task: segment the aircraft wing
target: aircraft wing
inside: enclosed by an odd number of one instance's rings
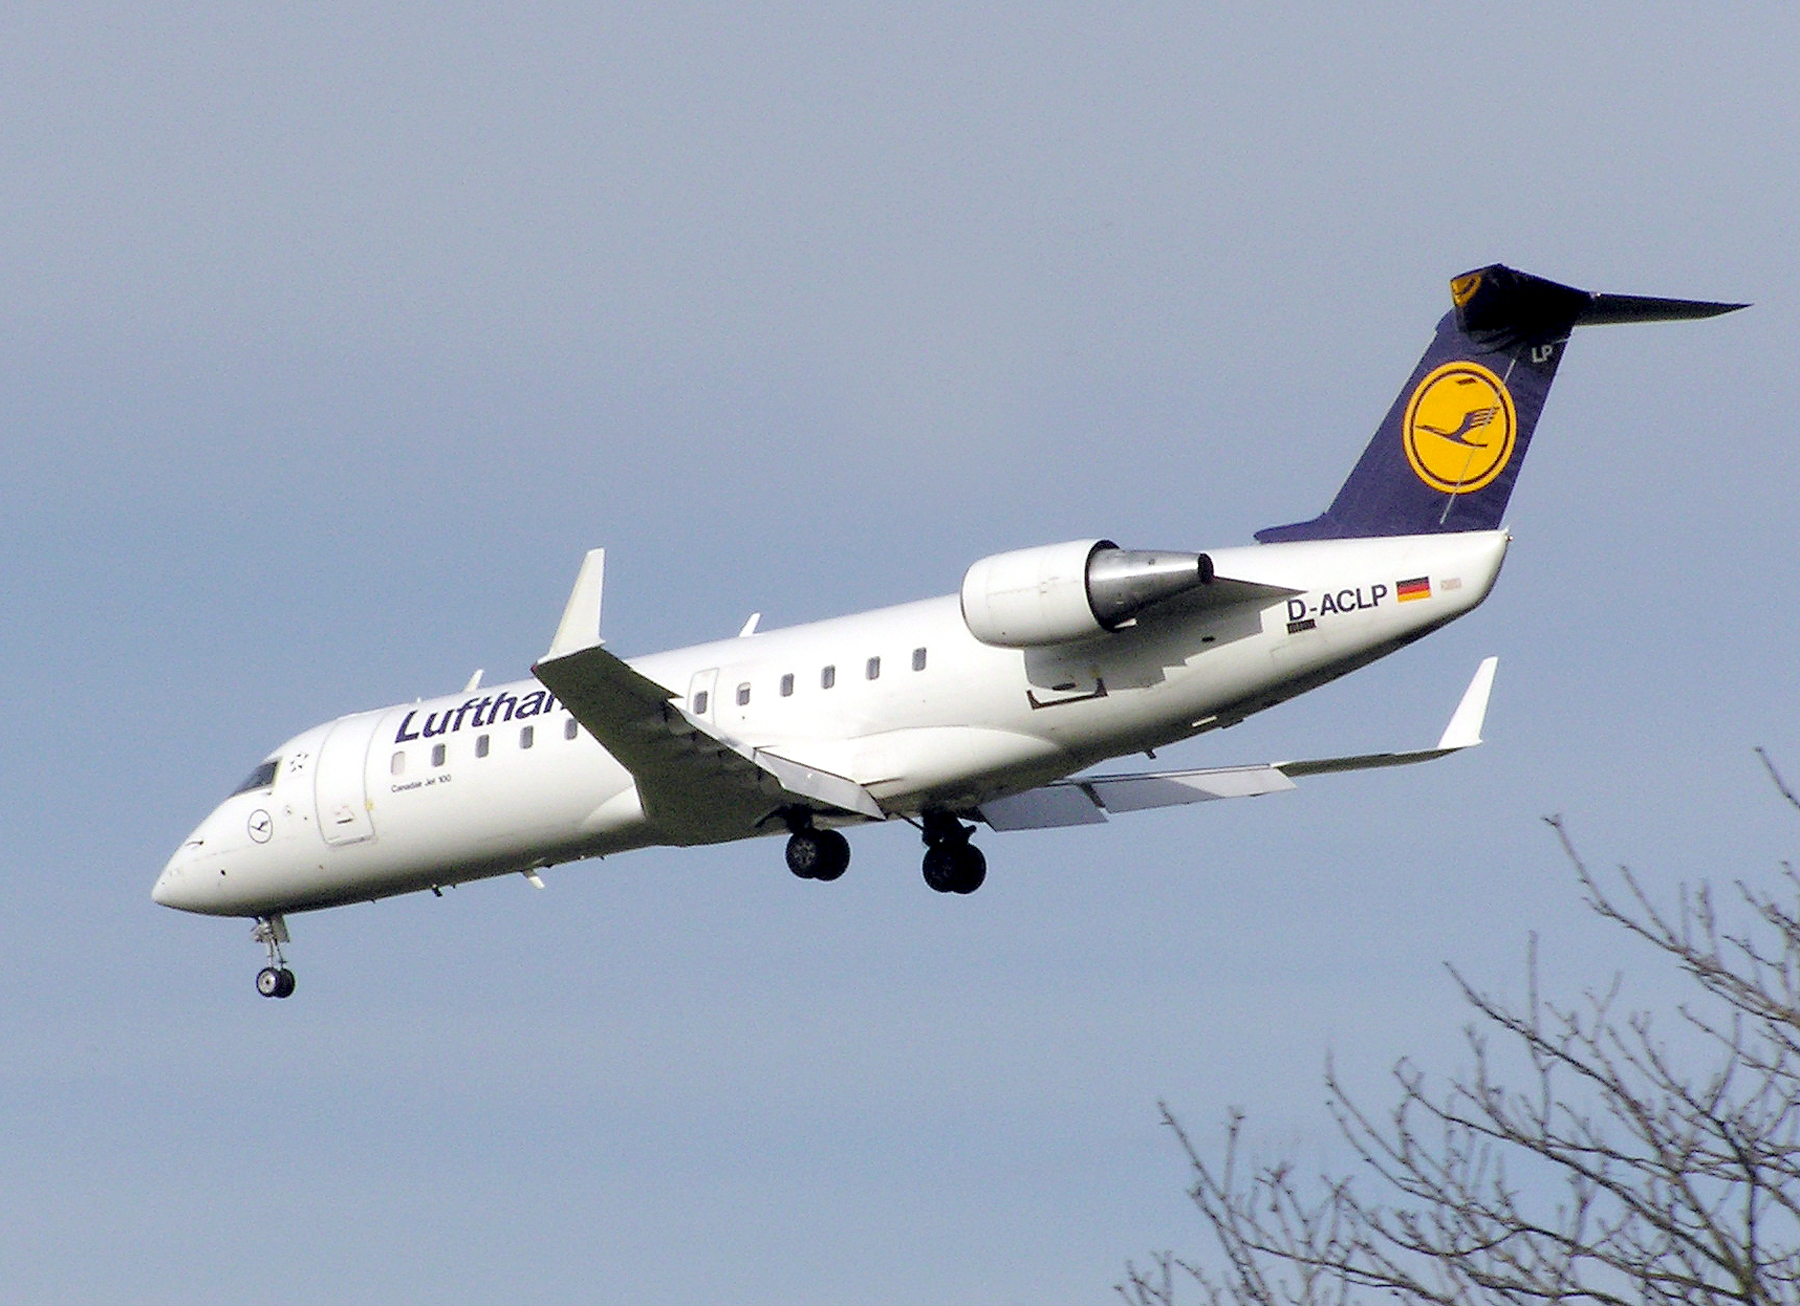
[[[980,805],[980,817],[997,831],[1104,823],[1108,814],[1278,792],[1295,788],[1294,777],[1408,764],[1432,760],[1479,743],[1498,658],[1488,657],[1479,666],[1436,747],[1412,752],[1368,754],[1333,758],[1206,769],[1072,778]]]
[[[566,705],[581,725],[633,774],[647,816],[678,843],[698,843],[741,836],[745,830],[784,806],[840,809],[880,820],[885,815],[865,789],[849,780],[728,739],[709,723],[689,715],[676,702],[678,694],[641,674],[601,646],[598,635],[604,550],[588,554],[551,649],[532,671]]]

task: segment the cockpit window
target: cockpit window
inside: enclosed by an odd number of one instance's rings
[[[279,765],[279,759],[271,759],[261,764],[232,792],[233,796],[255,790],[272,788]]]

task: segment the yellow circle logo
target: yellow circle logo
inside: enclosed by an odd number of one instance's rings
[[[1418,385],[1409,401],[1403,424],[1403,439],[1408,460],[1417,476],[1432,489],[1455,495],[1474,492],[1490,484],[1511,459],[1518,423],[1512,399],[1501,379],[1482,365],[1460,360],[1437,367]]]

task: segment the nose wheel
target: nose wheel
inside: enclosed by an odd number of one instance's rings
[[[966,826],[948,813],[924,813],[921,823],[924,841],[927,847],[922,864],[923,876],[929,888],[941,893],[971,894],[984,883],[987,871],[985,855],[969,841],[975,827]]]
[[[294,973],[287,967],[281,951],[281,944],[290,940],[283,916],[278,914],[258,918],[252,933],[253,940],[264,945],[269,962],[258,974],[255,982],[258,993],[263,997],[286,998],[294,992],[296,984]]]
[[[294,990],[296,981],[293,972],[286,968],[265,967],[256,976],[256,986],[259,993],[265,997],[284,998],[291,995]]]

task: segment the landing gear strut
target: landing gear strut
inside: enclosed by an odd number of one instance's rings
[[[938,893],[971,894],[982,885],[986,876],[986,857],[969,841],[975,827],[964,825],[951,814],[940,812],[927,812],[922,815],[922,833],[927,849],[923,859],[923,876],[928,886]]]
[[[290,939],[283,915],[276,914],[257,918],[252,935],[253,940],[264,945],[270,962],[256,976],[256,989],[263,997],[286,998],[294,992],[296,981],[293,972],[287,968],[280,945]]]
[[[851,850],[846,837],[834,829],[814,829],[810,814],[803,813],[790,819],[791,834],[786,847],[786,860],[790,870],[799,878],[833,882],[843,874],[850,862]]]

